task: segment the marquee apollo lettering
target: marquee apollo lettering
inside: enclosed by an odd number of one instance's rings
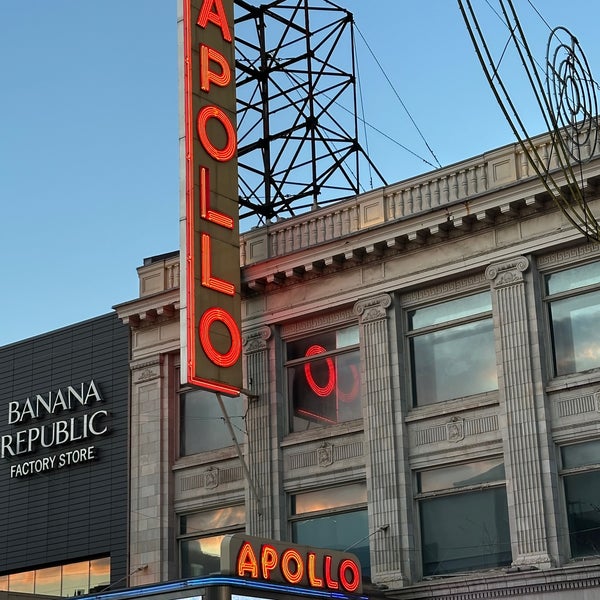
[[[102,408],[81,414],[67,414],[81,407],[93,407],[103,400],[93,380],[88,383],[84,383],[29,397],[22,402],[12,401],[8,403],[8,424],[14,426],[29,424],[47,417],[66,413],[64,417],[47,423],[32,425],[0,437],[0,458],[6,459],[36,452],[39,448],[50,448],[81,441],[106,434],[110,431],[107,422],[109,415],[108,411]]]
[[[221,569],[231,571],[236,576],[250,579],[289,584],[324,590],[352,593],[361,593],[362,587],[360,562],[353,554],[257,538],[240,534],[235,534],[226,538],[223,543]]]

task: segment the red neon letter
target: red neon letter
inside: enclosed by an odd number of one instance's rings
[[[258,565],[251,545],[246,541],[241,548],[237,560],[237,574],[241,577],[247,574],[252,578],[258,578]]]
[[[268,580],[270,579],[270,572],[277,566],[278,560],[278,556],[277,552],[275,548],[266,544],[261,547],[261,563],[262,575],[263,579]]]
[[[233,218],[223,213],[210,209],[210,181],[209,170],[206,168],[201,166],[199,176],[200,198],[200,214],[202,218],[231,230],[234,228],[234,222]]]
[[[204,44],[200,44],[200,86],[203,91],[209,92],[211,82],[221,87],[227,86],[231,80],[231,73],[229,64],[225,56],[216,50]],[[220,66],[221,70],[220,74],[209,69],[209,65],[211,60],[215,62]]]
[[[223,110],[215,106],[210,105],[204,107],[198,112],[197,119],[197,132],[200,140],[205,150],[211,157],[220,162],[226,162],[233,158],[235,154],[237,146],[236,133],[231,121]],[[224,128],[227,135],[227,140],[224,147],[220,149],[213,145],[208,136],[206,128],[208,119],[213,118],[218,120]]]
[[[301,555],[295,549],[286,549],[281,556],[281,570],[284,577],[288,582],[294,584],[298,583],[302,580],[304,573],[304,569]],[[294,562],[295,566],[294,570],[290,569],[290,562]]]
[[[208,22],[209,21],[218,26],[221,30],[223,39],[231,43],[232,38],[225,13],[221,0],[205,0],[197,18],[197,25],[205,29]],[[215,10],[213,11],[213,6]]]
[[[339,575],[342,585],[346,591],[353,592],[358,589],[360,582],[360,575],[358,567],[356,563],[349,559],[344,559],[339,566]],[[351,579],[348,579],[346,575],[347,571],[350,571]]]
[[[240,357],[242,344],[240,331],[235,321],[227,311],[217,307],[213,307],[206,310],[199,323],[199,334],[202,347],[208,358],[216,365],[222,367],[230,367],[234,365]],[[215,349],[210,338],[210,327],[216,321],[220,321],[227,327],[231,340],[231,344],[230,348],[226,353],[222,353]]]
[[[317,577],[315,572],[315,568],[316,554],[311,551],[308,555],[308,561],[307,567],[309,583],[312,587],[321,588],[323,587],[323,579]]]
[[[216,277],[213,277],[211,271],[212,262],[211,253],[211,239],[209,235],[205,233],[201,233],[201,282],[203,286],[230,296],[235,295],[235,286],[231,283]]]
[[[324,568],[325,574],[326,584],[329,589],[339,589],[339,583],[331,577],[331,564],[332,558],[329,554],[324,557]]]
[[[325,397],[331,394],[335,388],[336,378],[335,370],[332,358],[327,358],[326,362],[328,369],[328,379],[326,385],[320,387],[315,381],[311,371],[311,363],[307,363],[304,368],[305,372],[305,376],[310,387],[318,396]],[[319,345],[312,345],[306,352],[305,356],[310,356],[326,352],[325,348]]]

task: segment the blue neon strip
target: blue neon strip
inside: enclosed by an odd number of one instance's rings
[[[367,596],[352,596],[337,592],[332,592],[307,588],[302,588],[266,582],[260,582],[232,577],[215,576],[207,578],[189,579],[163,583],[150,586],[89,595],[78,597],[78,600],[89,599],[101,599],[141,597],[149,595],[179,590],[194,589],[200,587],[212,587],[220,585],[257,590],[261,590],[320,598],[328,598],[334,600],[368,600]],[[194,600],[198,597],[194,596]]]

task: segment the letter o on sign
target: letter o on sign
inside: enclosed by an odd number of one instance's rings
[[[286,549],[281,556],[280,567],[285,579],[292,584],[297,584],[302,580],[304,573],[304,566],[301,555],[295,549]],[[289,567],[291,562],[294,567]]]
[[[226,162],[230,160],[234,157],[237,147],[236,132],[227,114],[221,109],[215,106],[210,105],[204,107],[198,112],[197,119],[197,132],[200,140],[205,150],[211,157],[220,162]],[[207,129],[207,123],[210,118],[214,118],[220,122],[226,132],[227,138],[225,145],[222,149],[217,148],[208,137]]]
[[[217,307],[212,307],[205,311],[199,323],[199,334],[202,347],[208,358],[215,364],[222,367],[230,367],[234,365],[240,357],[241,351],[241,335],[238,327],[232,316],[226,311]],[[229,349],[226,353],[222,353],[215,349],[210,338],[210,327],[217,321],[223,323],[228,330],[231,340],[231,345]]]
[[[359,587],[360,581],[360,575],[358,567],[356,563],[349,559],[344,559],[339,566],[339,572],[340,580],[345,590],[349,592],[354,592]]]

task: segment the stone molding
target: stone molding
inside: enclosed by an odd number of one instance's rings
[[[522,256],[511,260],[489,265],[485,272],[486,278],[492,281],[495,288],[523,282],[523,273],[529,268],[529,261],[526,257]]]

